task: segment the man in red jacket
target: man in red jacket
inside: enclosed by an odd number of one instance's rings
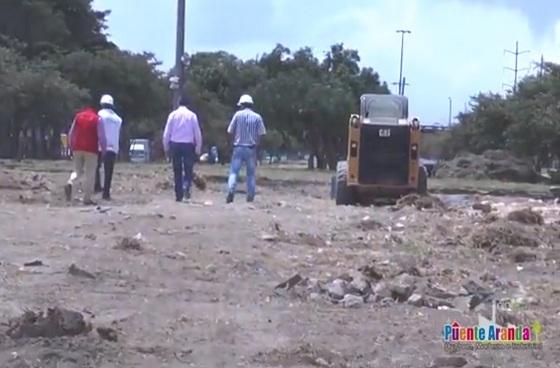
[[[85,179],[84,186],[84,196],[83,203],[86,205],[92,205],[96,204],[92,200],[92,196],[94,191],[95,175],[97,164],[100,129],[99,118],[96,110],[89,107],[77,113],[74,120],[68,135],[71,149],[73,153],[74,171],[71,175],[65,187],[66,200],[72,201],[72,190],[74,183],[78,180]]]

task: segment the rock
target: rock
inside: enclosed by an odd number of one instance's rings
[[[25,267],[37,267],[42,266],[44,265],[42,261],[38,260],[36,260],[31,262],[25,263],[24,264]]]
[[[414,277],[405,273],[398,276],[390,283],[389,288],[392,298],[399,302],[406,302],[410,297],[414,291],[416,287],[416,281]]]
[[[409,304],[417,307],[421,307],[424,306],[424,298],[419,294],[413,294],[408,298],[407,303]]]
[[[560,198],[560,187],[556,186],[557,187],[550,187],[549,189],[552,195],[556,197],[556,198]]]
[[[380,300],[380,304],[384,307],[388,307],[393,305],[395,301],[391,298],[389,297],[385,297]]]
[[[465,358],[456,356],[450,356],[446,357],[439,357],[434,360],[431,366],[433,368],[460,368],[468,364],[467,360]]]
[[[136,237],[132,238],[126,237],[121,240],[117,245],[115,248],[117,249],[126,250],[141,250],[142,248],[141,242],[140,242],[142,238],[140,233],[140,236],[137,235]]]
[[[296,285],[300,283],[304,279],[298,274],[296,274],[289,279],[281,283],[274,288],[277,289],[284,289],[288,290],[292,288]]]
[[[202,191],[205,191],[207,187],[207,182],[205,178],[197,173],[193,173],[193,183],[195,184],[196,188]]]
[[[368,231],[377,230],[383,228],[383,224],[377,221],[372,219],[368,216],[366,216],[361,220],[359,228],[363,230]]]
[[[343,299],[346,294],[347,282],[343,280],[339,279],[335,279],[328,287],[327,290],[328,294],[332,299],[339,300]]]
[[[438,287],[434,286],[429,286],[426,291],[426,294],[433,297],[440,299],[449,299],[457,297],[457,294],[455,293],[450,292]]]
[[[68,273],[73,276],[87,278],[91,279],[95,279],[96,277],[92,274],[86,271],[79,268],[74,264],[72,264],[69,268]]]
[[[537,259],[537,254],[531,252],[520,250],[518,250],[511,254],[511,257],[514,262],[519,263],[529,262],[536,261]]]
[[[492,212],[492,207],[490,204],[486,203],[476,203],[471,207],[475,210],[481,211],[482,212],[486,214],[488,214]]]
[[[354,308],[358,307],[363,304],[364,304],[364,301],[362,297],[357,296],[350,294],[346,294],[342,300],[339,302],[346,308]]]
[[[377,281],[382,279],[383,278],[383,274],[382,273],[378,271],[374,265],[368,265],[361,267],[357,270],[359,271],[367,278],[371,281],[372,280]]]
[[[110,328],[98,327],[96,331],[101,338],[108,341],[115,342],[118,340],[118,336],[116,331],[114,329]]]
[[[48,338],[86,334],[91,330],[91,326],[86,323],[81,313],[57,307],[55,308],[49,308],[45,317],[43,313],[37,314],[31,311],[26,311],[22,317],[10,322],[10,327],[7,332],[7,335],[14,339],[43,337]]]
[[[356,295],[366,296],[370,294],[371,292],[371,288],[369,283],[364,277],[360,276],[355,276],[348,286],[349,292]]]
[[[376,301],[380,301],[385,298],[391,298],[391,292],[388,286],[385,282],[378,282],[373,289],[373,291],[375,295],[375,299]]]
[[[98,238],[97,237],[95,234],[92,233],[90,234],[85,235],[85,239],[86,239],[94,241]]]
[[[544,225],[544,220],[543,216],[539,213],[532,211],[532,209],[521,209],[523,210],[518,210],[510,212],[507,217],[509,221],[515,221],[523,224],[532,225]]]
[[[319,294],[323,292],[324,288],[322,284],[319,280],[315,279],[307,279],[306,288],[307,291],[311,293],[315,293]]]
[[[265,241],[270,242],[274,242],[278,240],[278,236],[277,235],[269,234],[263,234],[261,237],[262,240]]]

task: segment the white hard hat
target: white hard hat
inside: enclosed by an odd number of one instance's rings
[[[114,101],[112,96],[108,95],[104,95],[101,97],[100,104],[104,105],[104,104],[113,106],[114,105]]]
[[[243,104],[248,104],[253,105],[254,103],[252,97],[249,95],[245,94],[240,97],[238,104],[238,106],[241,106]]]

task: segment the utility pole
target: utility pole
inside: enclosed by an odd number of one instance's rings
[[[514,72],[514,83],[512,87],[513,87],[513,92],[514,94],[517,90],[518,73],[520,70],[518,67],[518,59],[519,55],[531,52],[527,50],[520,52],[519,49],[519,43],[517,40],[516,45],[516,47],[515,52],[508,50],[503,50],[506,52],[515,55],[515,68],[511,68],[507,67],[506,69],[510,70]],[[525,70],[527,69],[523,69],[521,70]]]
[[[401,83],[395,82],[392,83],[392,85],[398,85],[400,90],[402,89],[402,92],[403,96],[404,94],[404,88],[405,86],[409,86],[411,85],[407,82],[406,81],[406,77],[403,77],[403,79],[402,88],[401,87]]]
[[[404,36],[407,32],[409,34],[412,32],[409,30],[397,30],[396,32],[401,34],[401,53],[400,64],[399,85],[399,95],[403,95],[404,93],[404,88],[403,79],[402,74],[403,76],[403,66],[404,46]]]
[[[172,88],[174,89],[173,106],[176,109],[179,105],[185,84],[184,77],[185,76],[184,69],[185,41],[185,22],[186,4],[186,0],[178,0],[177,17],[176,51],[175,72],[175,77],[173,81],[175,83]]]
[[[452,98],[450,97],[448,97],[449,103],[449,115],[448,126],[451,126],[452,120]]]

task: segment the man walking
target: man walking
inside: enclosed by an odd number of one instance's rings
[[[116,114],[114,110],[114,101],[112,96],[108,95],[103,95],[100,102],[101,108],[98,114],[99,116],[102,134],[100,136],[100,142],[103,158],[104,175],[103,198],[105,200],[111,200],[110,192],[115,162],[119,152],[120,134],[122,123],[121,117]]]
[[[74,170],[71,175],[65,187],[65,194],[68,201],[72,201],[72,190],[75,182],[85,178],[85,182],[83,182],[84,195],[83,202],[86,205],[96,205],[92,200],[95,181],[95,174],[97,163],[100,127],[98,114],[93,108],[89,107],[77,113],[74,120],[68,135],[71,149],[73,153]]]
[[[233,146],[234,146],[231,163],[230,173],[228,181],[228,188],[227,203],[232,203],[234,199],[237,180],[238,175],[242,165],[246,165],[247,181],[247,202],[253,202],[256,190],[256,178],[257,150],[261,137],[267,133],[261,116],[252,110],[254,104],[251,96],[247,95],[242,95],[237,105],[242,108],[233,117],[227,131],[233,138]]]
[[[189,101],[183,97],[178,108],[169,115],[163,134],[163,144],[166,155],[172,159],[174,176],[176,201],[181,202],[184,198],[190,199],[190,193],[193,177],[193,170],[196,159],[201,153],[202,147],[202,135],[199,124],[197,115],[187,107]]]

